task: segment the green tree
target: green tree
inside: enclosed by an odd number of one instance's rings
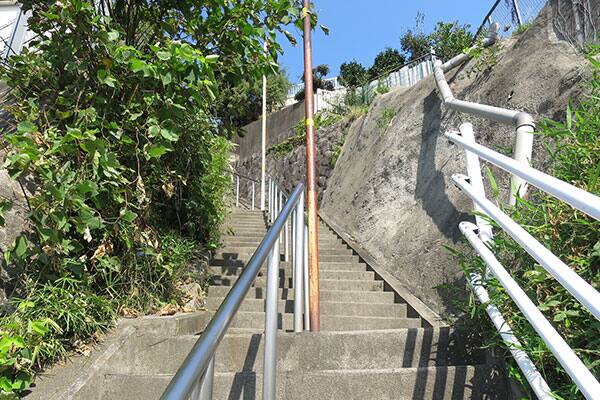
[[[5,260],[21,272],[10,285],[19,296],[17,311],[9,317],[0,317],[0,336],[18,338],[14,348],[24,360],[10,364],[14,352],[0,360],[0,389],[26,390],[27,380],[23,378],[36,355],[39,363],[61,354],[75,341],[87,339],[109,328],[119,309],[148,310],[180,298],[176,288],[186,261],[175,257],[177,245],[183,237],[212,247],[216,244],[230,186],[228,127],[223,109],[215,106],[229,88],[246,81],[259,82],[263,74],[273,74],[281,48],[276,42],[277,32],[285,33],[285,25],[296,22],[300,9],[288,0],[247,0],[243,2],[212,0],[202,2],[151,0],[142,1],[22,0],[23,9],[32,15],[28,22],[37,39],[0,69],[3,81],[10,87],[13,101],[9,109],[13,124],[3,135],[9,149],[5,164],[12,178],[30,177],[36,186],[28,216],[30,232],[19,237],[5,255]],[[261,47],[267,31],[271,44],[268,53]],[[177,240],[164,241],[165,235],[175,233]]]
[[[445,23],[440,21],[436,25],[434,32],[429,37],[433,47],[437,56],[444,60],[448,60],[461,53],[472,45],[474,39],[474,35],[470,30],[470,25],[462,25],[457,22],[453,22]]]
[[[215,105],[218,110],[218,114],[222,116],[222,120],[223,124],[228,126],[232,132],[237,131],[239,127],[243,126],[258,119],[262,113],[262,79],[253,79],[251,80],[244,80],[233,86],[222,85],[221,92]],[[273,112],[284,108],[290,84],[286,74],[283,70],[276,74],[267,76],[267,112]]]
[[[334,86],[332,82],[325,80],[326,77],[329,73],[329,65],[322,64],[313,68],[313,89],[315,92],[319,89],[328,90],[333,90]],[[305,98],[305,93],[304,88],[295,95],[295,101],[303,101]],[[305,80],[304,76],[300,77],[303,83]]]
[[[375,58],[373,65],[369,69],[369,78],[373,80],[385,74],[392,72],[402,66],[405,62],[405,57],[396,49],[388,47],[379,53]]]
[[[364,67],[359,63],[355,60],[341,64],[340,69],[339,77],[340,83],[348,88],[356,88],[363,85],[367,83],[368,79],[368,73],[365,67]]]
[[[413,29],[409,29],[401,36],[400,41],[402,50],[407,57],[409,61],[419,58],[427,54],[429,54],[431,46],[431,41],[429,36],[424,31],[424,14],[419,12],[416,17],[415,26]]]

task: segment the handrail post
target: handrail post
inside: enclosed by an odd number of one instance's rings
[[[214,355],[205,372],[190,396],[190,400],[212,400],[214,379]]]
[[[251,208],[253,212],[255,209],[255,183],[256,182],[252,181],[252,204]]]
[[[239,196],[240,184],[240,180],[239,175],[236,175],[236,207],[239,207]]]
[[[279,275],[280,245],[279,239],[277,239],[271,251],[271,255],[269,259],[267,275],[266,301],[265,330],[264,358],[263,387],[263,400],[275,400],[276,396],[276,365],[277,345],[278,313],[277,307],[278,303]]]
[[[289,231],[289,223],[287,220],[285,225],[284,242],[284,258],[285,262],[289,262],[290,260],[289,255],[290,239],[289,241],[290,236]]]
[[[304,261],[304,242],[303,244],[305,233],[303,228],[304,224],[304,195],[302,192],[296,206],[294,225],[294,236],[295,250],[293,259],[294,265],[294,332],[301,332],[303,329],[303,304],[304,296],[303,285],[304,275],[303,271]]]
[[[309,270],[309,265],[308,242],[308,226],[305,224],[303,224],[304,238],[304,245],[303,251],[304,255],[303,262],[303,274],[304,280],[303,284],[304,294],[304,314],[305,330],[308,331],[310,330],[310,314],[309,310],[310,304],[310,293]]]
[[[518,126],[516,130],[516,139],[514,151],[514,159],[528,166],[530,165],[533,150],[533,146],[535,126],[530,116],[523,113],[524,121],[518,122]],[[512,174],[511,181],[510,204],[515,206],[517,197],[523,197],[527,191],[527,182],[521,178]]]
[[[269,180],[269,205],[268,203],[269,209],[269,222],[273,223],[273,208],[274,204],[273,197],[273,181],[270,177]]]
[[[482,195],[485,196],[485,192],[481,169],[480,158],[475,154],[465,149],[466,159],[467,173],[471,181],[471,185]],[[492,228],[489,222],[480,216],[476,216],[476,222],[479,229],[479,236],[483,242],[488,243],[493,237]],[[475,144],[475,139],[473,127],[472,123],[464,123],[458,128],[463,138]],[[480,207],[474,202],[475,210],[480,213],[483,213]]]

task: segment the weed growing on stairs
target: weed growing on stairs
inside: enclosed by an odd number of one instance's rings
[[[600,375],[600,323],[508,235],[496,225],[494,242],[492,249],[501,262],[596,377]],[[520,199],[515,207],[503,207],[508,214],[595,288],[600,288],[600,223],[566,204],[539,191],[532,191],[528,199]],[[594,74],[589,95],[574,110],[568,109],[565,123],[547,121],[541,126],[539,140],[544,140],[551,159],[550,174],[600,196],[600,63],[590,58],[594,68]],[[521,341],[524,347],[559,399],[583,398],[570,378],[497,281],[491,279],[488,287],[492,300],[499,308]],[[486,328],[490,346],[504,347],[496,331],[490,323],[483,307],[472,298],[464,310],[472,316],[474,325]],[[472,253],[454,251],[466,275],[474,271],[484,273],[484,263]],[[527,383],[508,353],[506,357],[511,366],[511,374],[522,383]]]

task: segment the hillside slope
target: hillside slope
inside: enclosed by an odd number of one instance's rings
[[[465,196],[452,186],[450,178],[453,173],[465,173],[464,151],[448,143],[440,134],[447,129],[454,130],[463,122],[474,122],[477,140],[497,149],[513,148],[514,131],[509,127],[446,111],[437,95],[433,78],[429,77],[410,89],[394,91],[378,98],[364,118],[354,123],[349,129],[342,153],[327,183],[320,209],[321,214],[360,244],[361,250],[394,275],[410,290],[433,309],[441,313],[450,311],[455,293],[439,286],[449,284],[464,288],[464,281],[456,262],[444,247],[457,245],[460,239],[458,224],[461,220],[473,218],[467,215],[472,206]],[[564,119],[566,105],[590,74],[587,62],[567,43],[556,38],[552,22],[550,5],[529,29],[517,37],[501,42],[497,60],[486,65],[482,59],[473,61],[463,69],[449,75],[451,86],[457,98],[530,112],[538,122],[545,118]],[[535,147],[534,164],[543,167],[543,149],[538,139]],[[499,178],[500,185],[507,187],[506,176]],[[395,116],[386,127],[385,123],[391,114]]]

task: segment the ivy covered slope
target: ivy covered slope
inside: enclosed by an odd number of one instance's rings
[[[177,285],[192,273],[187,268],[199,243],[213,247],[218,241],[218,229],[226,210],[226,194],[230,190],[228,137],[233,133],[224,112],[222,94],[246,79],[276,72],[276,58],[281,48],[275,43],[275,33],[297,19],[299,8],[287,0],[210,1],[196,2],[135,1],[23,0],[23,9],[33,11],[28,25],[37,36],[31,47],[2,67],[2,78],[12,90],[9,109],[13,122],[3,134],[9,153],[5,165],[13,178],[35,183],[34,193],[29,199],[29,227],[5,253],[3,268],[16,271],[14,279],[1,281],[13,304],[4,310],[0,322],[0,390],[9,397],[28,389],[34,368],[63,355],[67,350],[106,331],[121,311],[149,312],[168,302],[177,303],[181,298]],[[272,39],[269,54],[261,49],[267,29]],[[3,211],[11,204],[2,204]]]
[[[595,376],[600,376],[600,324],[590,312],[586,309],[519,245],[499,227],[495,225],[494,252],[502,263]],[[505,207],[505,211],[536,238],[595,288],[600,290],[600,223],[592,218],[561,201],[532,187],[532,192],[527,199],[519,199],[515,207]],[[568,108],[565,123],[546,121],[541,127],[537,138],[546,144],[551,164],[548,172],[555,177],[600,196],[600,63],[590,56],[594,71],[588,94],[575,109]],[[498,306],[530,356],[554,392],[557,399],[584,399],[583,395],[499,283],[494,278],[489,284],[492,301]],[[465,311],[470,313],[476,327],[486,327],[490,346],[496,348],[506,348],[485,311],[485,306],[472,299]],[[467,275],[475,271],[483,273],[485,269],[483,262],[471,253],[467,254],[455,251]],[[510,363],[512,375],[527,387],[527,382],[511,356],[506,352],[506,360]],[[497,196],[497,186],[492,176],[487,173]]]

